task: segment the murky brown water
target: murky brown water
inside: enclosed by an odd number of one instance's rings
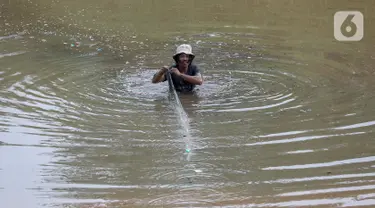
[[[65,1],[13,1],[3,0],[0,4],[0,108],[0,206],[9,208],[22,207],[303,207],[347,207],[375,206],[375,56],[373,52],[375,40],[375,1],[239,1],[235,4],[231,1],[101,1],[97,0]],[[167,84],[151,84],[151,77],[161,65],[169,65],[176,45],[190,42],[196,55],[195,63],[203,70],[205,82],[194,95],[179,95],[183,110],[171,100]],[[365,18],[364,39],[358,42],[337,42],[333,35],[333,14],[339,10],[360,10]]]

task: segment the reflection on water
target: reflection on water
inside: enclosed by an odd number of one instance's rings
[[[374,41],[372,1],[240,1],[235,4],[228,1],[162,1],[51,1],[1,1],[0,55],[0,206],[5,207],[109,207],[303,207],[355,207],[375,205],[374,107],[374,57],[371,52]],[[151,77],[161,66],[170,64],[176,45],[187,42],[192,44],[196,63],[202,69],[205,81],[194,94],[178,94],[181,106],[171,102],[167,83],[151,84]],[[361,10],[365,17],[365,38],[359,42],[338,42],[333,38],[332,17],[335,11],[349,9]],[[188,9],[187,13],[177,12],[180,8]]]

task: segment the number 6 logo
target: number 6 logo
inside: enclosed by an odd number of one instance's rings
[[[363,31],[363,18],[364,20],[362,13],[358,11],[340,11],[335,13],[334,18],[334,36],[336,40],[341,41],[360,41],[363,37],[364,32]]]

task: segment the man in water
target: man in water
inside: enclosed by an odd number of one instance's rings
[[[197,66],[192,64],[192,62],[195,56],[192,52],[192,47],[187,44],[183,44],[177,47],[176,52],[173,56],[174,61],[175,59],[175,64],[170,67],[165,66],[156,73],[154,75],[152,79],[152,83],[164,82],[168,79],[166,73],[170,70],[173,83],[176,91],[183,92],[189,92],[193,91],[196,85],[202,85],[203,81],[203,78]]]

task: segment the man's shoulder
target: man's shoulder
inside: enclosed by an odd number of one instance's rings
[[[199,72],[200,71],[198,66],[194,64],[191,64],[190,67],[193,72]]]

